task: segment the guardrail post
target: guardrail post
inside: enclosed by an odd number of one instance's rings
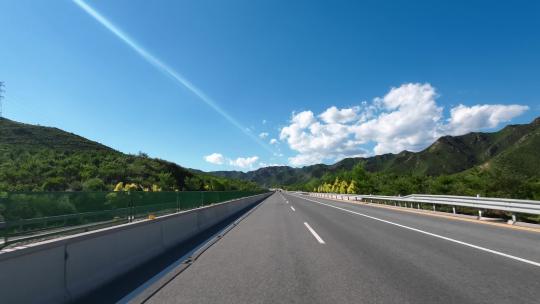
[[[517,221],[517,217],[515,213],[511,213],[513,214],[510,216],[512,216],[512,220],[510,221],[512,221],[512,225],[516,223]]]
[[[457,207],[453,206],[452,207],[453,214],[456,214],[456,208]]]
[[[437,205],[433,204],[433,211],[436,211],[436,206]]]
[[[420,207],[420,203],[417,203],[417,208],[419,211]]]
[[[478,213],[478,219],[480,220],[482,217],[482,210],[479,210]]]

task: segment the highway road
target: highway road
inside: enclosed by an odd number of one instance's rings
[[[540,303],[540,233],[417,214],[373,206],[353,204],[286,193],[276,193],[263,202],[260,206],[206,251],[190,266],[150,297],[147,303]]]

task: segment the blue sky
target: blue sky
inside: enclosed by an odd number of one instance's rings
[[[540,35],[540,4],[536,1],[514,1],[505,4],[492,1],[344,1],[105,1],[89,0],[84,2],[128,36],[142,49],[189,82],[215,105],[211,107],[189,88],[150,62],[73,1],[18,1],[0,1],[0,79],[6,82],[5,116],[13,120],[56,127],[81,135],[128,153],[145,152],[152,156],[174,161],[184,166],[208,170],[244,170],[272,164],[304,165],[319,162],[332,163],[344,157],[423,149],[439,135],[457,135],[472,131],[496,130],[508,123],[525,123],[540,115]],[[236,125],[222,115],[227,112]]]

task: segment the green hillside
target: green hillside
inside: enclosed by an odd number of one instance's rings
[[[522,125],[510,125],[497,132],[489,133],[481,133],[477,132],[455,137],[449,136],[442,137],[429,147],[421,152],[415,153],[408,152],[398,154],[396,157],[383,171],[401,174],[422,174],[434,176],[457,173],[487,162],[501,154],[513,153],[511,151],[527,142],[529,135],[540,132],[540,127],[537,119],[530,124]],[[520,171],[524,166],[513,168]]]
[[[277,185],[285,185],[292,184],[307,180],[312,176],[310,174],[288,166],[274,166],[262,168],[252,171],[246,173],[238,171],[215,171],[210,173],[217,176],[247,180],[253,182],[265,187],[269,187]]]
[[[498,169],[504,172],[512,172],[524,177],[536,177],[540,176],[540,118],[537,118],[529,127],[529,132],[525,134],[517,140],[505,150],[482,166],[487,170],[496,170]]]
[[[259,188],[254,183],[215,176],[203,173],[193,172],[178,165],[164,160],[151,158],[144,154],[136,155],[125,154],[98,143],[60,129],[26,124],[0,118],[0,191],[47,191],[112,190],[118,183],[131,184],[134,190],[227,190],[245,190]]]

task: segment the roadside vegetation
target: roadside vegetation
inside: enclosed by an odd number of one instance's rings
[[[173,163],[158,159],[150,158],[144,154],[134,155],[128,155],[117,152],[103,151],[84,151],[80,152],[60,151],[44,148],[31,150],[12,148],[8,150],[0,148],[0,191],[23,191],[27,192],[44,191],[109,191],[113,190],[148,191],[214,191],[237,190],[256,190],[260,188],[252,182],[217,177],[200,173],[194,173]]]
[[[480,168],[475,168],[456,174],[435,176],[387,173],[381,172],[371,173],[366,171],[360,163],[351,170],[344,170],[333,173],[328,173],[320,178],[313,178],[307,182],[285,186],[286,189],[293,190],[349,194],[399,195],[418,194],[440,194],[474,196],[478,194],[485,197],[499,197],[540,200],[540,179],[535,176],[531,177],[498,169],[492,170],[484,170]]]

